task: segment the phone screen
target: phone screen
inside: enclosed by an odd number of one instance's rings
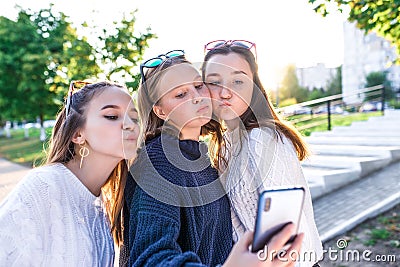
[[[273,188],[263,191],[260,195],[259,200],[252,247],[252,252],[256,252],[263,249],[269,242],[272,237],[279,232],[289,223],[294,223],[296,226],[296,234],[297,232],[300,221],[304,199],[305,191],[303,187],[293,187],[291,188]],[[291,243],[294,239],[296,235],[293,235],[287,242],[287,244]]]

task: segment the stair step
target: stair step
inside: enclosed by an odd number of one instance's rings
[[[346,145],[355,145],[376,146],[400,146],[400,136],[398,137],[359,137],[357,138],[351,137],[333,136],[315,137],[311,136],[309,137],[305,137],[305,141],[309,144],[313,145],[314,144],[323,144]]]
[[[313,132],[310,137],[306,137],[305,141],[310,144],[310,148],[313,154],[309,159],[302,162],[302,166],[307,180],[309,184],[313,199],[333,191],[380,169],[392,163],[400,160],[400,111],[386,110],[384,116],[372,117],[365,121],[359,121],[353,122],[351,126],[334,127],[331,131],[317,132]]]
[[[325,136],[329,137],[333,136],[342,137],[400,137],[400,128],[397,132],[397,130],[393,130],[381,129],[380,128],[372,130],[366,130],[354,129],[350,127],[344,128],[338,128],[334,127],[331,131],[316,132],[312,132],[311,136],[314,137],[325,137]]]
[[[335,155],[313,155],[308,159],[302,162],[302,166],[328,167],[335,168],[343,168],[359,170],[361,173],[361,177],[380,169],[386,166],[391,162],[391,158],[385,158],[373,156],[357,156]]]
[[[361,171],[356,169],[340,168],[319,167],[313,166],[303,166],[303,171],[310,189],[311,195],[313,200],[318,198],[346,185],[360,178]]]
[[[386,120],[381,118],[380,120],[372,121],[356,121],[352,122],[351,126],[348,126],[354,129],[376,129],[374,130],[381,129],[388,129],[399,130],[400,128],[400,119],[397,120],[391,119]]]
[[[310,146],[311,152],[320,155],[335,155],[340,156],[338,155],[349,156],[374,156],[384,158],[390,158],[392,162],[400,160],[400,146],[378,146],[374,147],[372,146],[350,145],[337,145],[315,144]]]

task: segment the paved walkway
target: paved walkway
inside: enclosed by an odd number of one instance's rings
[[[363,221],[380,213],[389,209],[400,202],[400,161],[390,165],[381,170],[325,196],[319,198],[314,201],[315,220],[321,236],[322,241],[326,241],[354,227]],[[26,174],[30,169],[0,158],[0,203],[21,178]]]
[[[367,219],[375,216],[391,208],[400,202],[400,162],[396,162],[368,176],[356,181],[351,184],[320,198],[316,199],[313,203],[316,223],[322,240],[324,242],[351,229]]]
[[[21,166],[21,165],[13,163],[4,159],[0,158],[0,203],[6,196],[23,177],[29,170],[29,168]]]

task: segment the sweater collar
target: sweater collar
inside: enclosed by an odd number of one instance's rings
[[[59,163],[55,163],[54,165],[58,168],[59,168],[65,178],[65,181],[75,194],[74,194],[70,196],[76,200],[74,201],[77,201],[82,204],[87,203],[92,206],[94,202],[102,201],[101,200],[101,195],[98,197],[92,194],[86,186],[63,164]]]

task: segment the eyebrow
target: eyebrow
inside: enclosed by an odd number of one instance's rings
[[[243,71],[237,70],[231,72],[232,75],[241,74],[247,75],[247,73]],[[211,73],[205,76],[208,77],[216,77],[223,76],[218,73]]]
[[[120,109],[120,107],[116,105],[107,105],[105,106],[104,106],[100,109],[102,110],[110,108],[116,109]]]
[[[108,108],[120,109],[120,107],[116,105],[106,105],[99,110],[109,109]]]
[[[201,75],[196,75],[193,79],[193,81],[189,81],[181,84],[174,87],[167,91],[170,92],[176,89],[186,85],[191,84],[198,82],[202,82],[202,78]],[[196,80],[197,79],[199,80]]]
[[[110,108],[116,109],[120,109],[121,108],[117,105],[114,105],[110,104],[112,105],[107,105],[101,108],[101,110],[104,110]],[[129,111],[133,112],[138,113],[137,109],[135,108],[131,108]]]

